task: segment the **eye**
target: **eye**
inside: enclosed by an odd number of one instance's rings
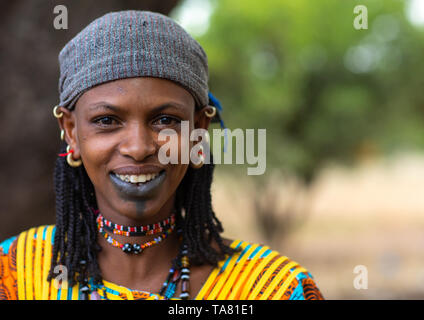
[[[158,118],[154,121],[154,124],[161,125],[170,126],[168,125],[173,125],[177,124],[181,122],[182,121],[174,117],[168,116],[162,116]]]
[[[102,126],[109,126],[114,124],[114,122],[118,122],[113,117],[107,116],[102,117],[98,118],[93,121],[94,123],[99,125]]]

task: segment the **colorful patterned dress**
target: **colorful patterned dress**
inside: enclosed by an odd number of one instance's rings
[[[234,240],[230,246],[234,248],[242,248],[239,252],[223,260],[212,272],[195,298],[197,300],[283,300],[324,299],[309,272],[298,264],[268,247],[239,240]],[[55,226],[41,226],[24,232],[17,236],[0,243],[0,300],[80,300],[79,284],[68,288],[66,281],[59,289],[54,280],[50,283],[46,280],[50,267]],[[159,294],[129,289],[103,280],[104,286],[97,291],[102,299],[117,300],[159,300],[165,298]]]

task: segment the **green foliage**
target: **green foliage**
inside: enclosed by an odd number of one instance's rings
[[[405,15],[407,1],[391,0],[377,1],[321,0],[317,1],[307,0],[286,1],[278,0],[216,0],[208,31],[198,39],[207,53],[209,58],[211,91],[219,98],[224,107],[224,118],[229,128],[267,128],[267,168],[277,167],[295,174],[307,181],[311,181],[319,168],[329,162],[353,163],[360,157],[376,153],[384,154],[404,148],[422,148],[424,144],[424,128],[422,121],[424,102],[423,88],[424,52],[423,32],[410,24]],[[368,30],[356,30],[353,25],[355,16],[353,9],[358,3],[368,7]]]

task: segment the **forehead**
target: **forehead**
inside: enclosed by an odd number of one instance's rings
[[[117,80],[101,84],[90,89],[83,94],[78,100],[76,106],[81,105],[85,106],[94,104],[101,101],[107,101],[112,104],[121,105],[127,105],[152,106],[172,102],[190,107],[195,105],[193,96],[185,89],[181,86],[169,80],[149,77],[139,77],[137,78],[130,78]]]

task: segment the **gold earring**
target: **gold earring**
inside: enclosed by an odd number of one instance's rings
[[[196,164],[191,161],[190,164],[191,167],[195,169],[199,169],[200,168],[204,165],[205,159],[203,147],[203,145],[200,145],[200,150],[198,152],[198,156],[200,160],[200,162]]]
[[[77,160],[74,160],[72,157],[72,153],[69,145],[68,145],[66,150],[68,154],[66,158],[68,164],[72,167],[77,167],[81,165],[82,163],[81,159]]]
[[[53,115],[57,118],[61,118],[63,116],[63,112],[58,113],[58,111],[59,105],[56,105],[53,110]]]
[[[212,106],[209,106],[209,107],[211,110],[209,113],[206,109],[205,112],[206,116],[210,118],[214,117],[216,114],[216,108]]]
[[[60,135],[60,139],[63,140],[64,140],[64,136],[65,132],[62,128]]]

